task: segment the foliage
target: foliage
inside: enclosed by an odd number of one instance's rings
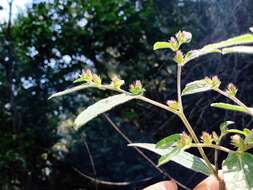
[[[237,53],[236,46],[243,44],[253,43],[253,34],[247,34],[236,37],[217,43],[207,45],[198,50],[193,50],[189,51],[184,55],[180,49],[181,45],[191,42],[192,35],[189,32],[179,31],[175,36],[171,38],[169,42],[158,42],[154,44],[154,50],[167,48],[173,51],[175,55],[174,60],[177,65],[177,101],[168,101],[166,105],[150,99],[143,95],[144,90],[140,81],[130,85],[129,91],[124,91],[120,86],[114,87],[113,82],[109,84],[97,83],[96,78],[92,77],[83,81],[87,86],[92,85],[100,89],[116,91],[121,94],[108,97],[108,98],[101,100],[89,107],[77,116],[75,124],[77,129],[98,115],[111,109],[118,104],[124,103],[132,99],[136,99],[144,101],[173,113],[179,117],[184,124],[189,134],[188,136],[184,131],[182,134],[173,134],[159,141],[157,145],[149,144],[129,144],[132,146],[136,146],[144,148],[154,152],[161,156],[158,162],[158,167],[172,160],[186,167],[198,172],[201,172],[207,175],[213,174],[221,182],[218,173],[219,169],[216,162],[214,167],[202,149],[206,147],[212,148],[216,151],[223,151],[228,153],[228,157],[225,160],[221,170],[224,177],[225,186],[221,185],[222,190],[226,185],[226,189],[231,190],[241,188],[249,190],[253,190],[253,184],[251,180],[251,174],[253,171],[252,165],[253,161],[253,155],[245,152],[253,147],[253,131],[246,128],[242,131],[235,129],[226,129],[231,122],[221,123],[221,128],[220,135],[214,132],[210,134],[204,131],[200,141],[185,115],[182,100],[182,96],[201,92],[209,90],[215,91],[228,98],[239,106],[217,103],[212,106],[238,111],[245,112],[253,116],[252,108],[247,106],[239,100],[236,96],[238,90],[231,82],[224,91],[220,88],[221,82],[217,75],[211,78],[207,77],[202,80],[198,80],[187,84],[183,91],[181,91],[181,74],[183,66],[189,63],[193,59],[211,53],[223,53],[225,48],[234,48],[232,52],[225,50],[226,53]],[[191,159],[186,162],[181,159],[188,156],[183,155],[185,150],[193,147],[197,148],[205,162],[204,164],[200,159],[190,154]],[[231,137],[231,143],[237,150],[231,150],[220,145],[221,139],[229,133],[237,133]],[[93,76],[97,76],[90,71],[86,72]],[[196,168],[196,162],[203,165]],[[202,168],[208,168],[208,172],[204,172]],[[244,46],[248,49],[251,49],[251,46]],[[75,90],[69,89],[72,93]],[[83,77],[82,74],[78,81]],[[65,94],[61,92],[57,94]],[[240,177],[238,180],[238,172]],[[251,51],[246,52],[251,54]],[[240,54],[242,51],[238,51]]]

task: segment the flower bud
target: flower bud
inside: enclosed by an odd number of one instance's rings
[[[236,135],[231,136],[231,144],[235,145],[233,146],[240,148],[238,149],[243,149],[244,147],[244,142],[240,135],[236,134]]]
[[[179,45],[177,40],[175,39],[177,38],[171,37],[169,41],[170,45],[171,45],[171,49],[174,51],[177,51],[179,49]]]
[[[141,82],[138,80],[134,82],[134,83],[129,86],[129,90],[132,94],[137,95],[138,95],[142,94],[145,90],[142,86]]]
[[[179,50],[178,52],[177,50],[175,57],[174,56],[174,61],[178,64],[183,65],[184,63],[184,57],[183,53]]]
[[[188,136],[186,132],[184,132],[180,134],[180,138],[177,142],[177,147],[183,148],[184,147],[192,144],[192,139],[189,135]]]
[[[206,84],[210,85],[210,87],[214,89],[218,89],[221,83],[220,79],[216,76],[211,77],[213,78],[205,77],[204,80],[208,83]]]
[[[84,69],[79,77],[80,77],[80,80],[88,82],[91,82],[93,77],[92,74],[91,70],[90,69],[86,69],[85,71]]]
[[[206,132],[202,132],[202,134],[201,139],[204,144],[212,144],[213,140],[212,135],[210,135],[210,134]]]
[[[234,84],[233,83],[229,83],[227,87],[226,91],[229,96],[235,96],[238,90]]]
[[[98,86],[100,86],[102,82],[101,78],[99,78],[101,77],[95,74],[93,74],[92,77],[92,81]]]
[[[176,37],[179,43],[181,44],[185,43],[189,43],[190,42],[192,38],[192,34],[190,32],[182,31],[184,32],[180,31],[176,34]]]
[[[116,89],[120,89],[120,88],[125,82],[125,81],[120,79],[119,77],[115,76],[112,78],[112,86]]]
[[[177,101],[173,100],[169,100],[166,102],[169,107],[170,108],[177,111],[179,110],[179,105]]]

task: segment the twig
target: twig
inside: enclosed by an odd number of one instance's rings
[[[148,161],[151,166],[155,168],[158,172],[167,177],[175,181],[178,185],[187,190],[190,190],[190,188],[189,188],[176,180],[172,177],[166,172],[161,169],[162,168],[157,167],[157,165],[144,153],[138,148],[136,147],[132,147],[147,161]],[[126,140],[126,142],[130,144],[133,143],[118,127],[106,114],[103,114],[103,115],[105,118],[118,133]]]

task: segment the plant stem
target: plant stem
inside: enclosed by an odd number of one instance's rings
[[[225,147],[213,144],[209,144],[197,143],[199,144],[195,144],[189,145],[189,148],[194,147],[201,147],[205,148],[203,147],[212,148],[216,150],[220,150],[224,152],[231,153],[229,152],[233,152],[233,151]]]
[[[242,102],[237,98],[234,96],[229,96],[226,92],[221,90],[222,89],[215,89],[215,91],[228,98],[234,102],[238,105],[244,108],[247,112],[247,113],[253,117],[253,111]]]
[[[182,67],[183,66],[179,65],[177,67],[177,89],[178,103],[180,107],[180,113],[178,113],[178,115],[184,124],[186,128],[190,134],[195,143],[199,144],[200,143],[192,127],[186,117],[183,111],[183,107],[181,93],[181,79]],[[219,181],[220,179],[218,175],[218,171],[216,171],[207,157],[202,147],[197,147],[202,157],[205,161],[207,165],[212,171],[215,176]]]

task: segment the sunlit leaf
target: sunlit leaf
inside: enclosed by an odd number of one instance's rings
[[[179,141],[180,135],[181,134],[175,134],[171,135],[167,137],[166,137],[161,140],[156,144],[156,148],[166,148],[170,146],[176,142],[178,139]]]
[[[224,162],[223,164],[222,171],[227,190],[253,190],[253,155],[249,153],[243,152],[245,153],[230,153],[227,158]]]
[[[103,99],[90,106],[78,115],[74,122],[76,130],[82,126],[92,119],[96,117],[100,114],[105,112],[111,109],[116,106],[126,102],[135,98],[135,96],[133,96],[125,94],[121,94],[117,95],[111,96],[110,97]]]
[[[209,50],[218,49],[226,47],[238,45],[245,44],[253,43],[253,35],[251,34],[246,34],[238,36],[237,36],[224,41],[223,41],[217,43],[209,44],[203,47],[201,50]]]
[[[182,149],[175,147],[173,147],[171,151],[165,155],[161,156],[158,162],[158,166],[160,166],[168,162],[178,155],[179,155],[181,151],[183,151]]]
[[[93,87],[94,87],[94,85],[88,84],[81,84],[83,85],[79,85],[69,89],[59,92],[56,93],[52,95],[47,99],[50,99],[56,97],[62,96],[68,94],[81,90],[86,88]]]
[[[237,46],[233,47],[227,48],[222,49],[222,54],[237,53],[253,54],[253,47],[251,46]]]
[[[173,49],[171,43],[167,42],[156,42],[153,47],[153,50],[161,49],[170,48],[168,49]]]
[[[192,82],[187,84],[183,90],[182,93],[182,95],[186,95],[202,92],[206,91],[211,90],[211,86],[206,82],[207,81],[203,79],[201,80],[194,81]]]
[[[171,158],[171,161],[173,161],[185,167],[194,171],[199,172],[208,176],[212,173],[207,166],[204,161],[200,158],[189,153],[185,151],[180,151],[180,153]],[[173,150],[173,147],[169,147],[165,149],[163,149],[155,148],[156,145],[155,144],[147,143],[132,143],[134,144],[129,144],[129,146],[133,146],[145,149],[153,152],[161,156],[164,156],[169,153]]]

